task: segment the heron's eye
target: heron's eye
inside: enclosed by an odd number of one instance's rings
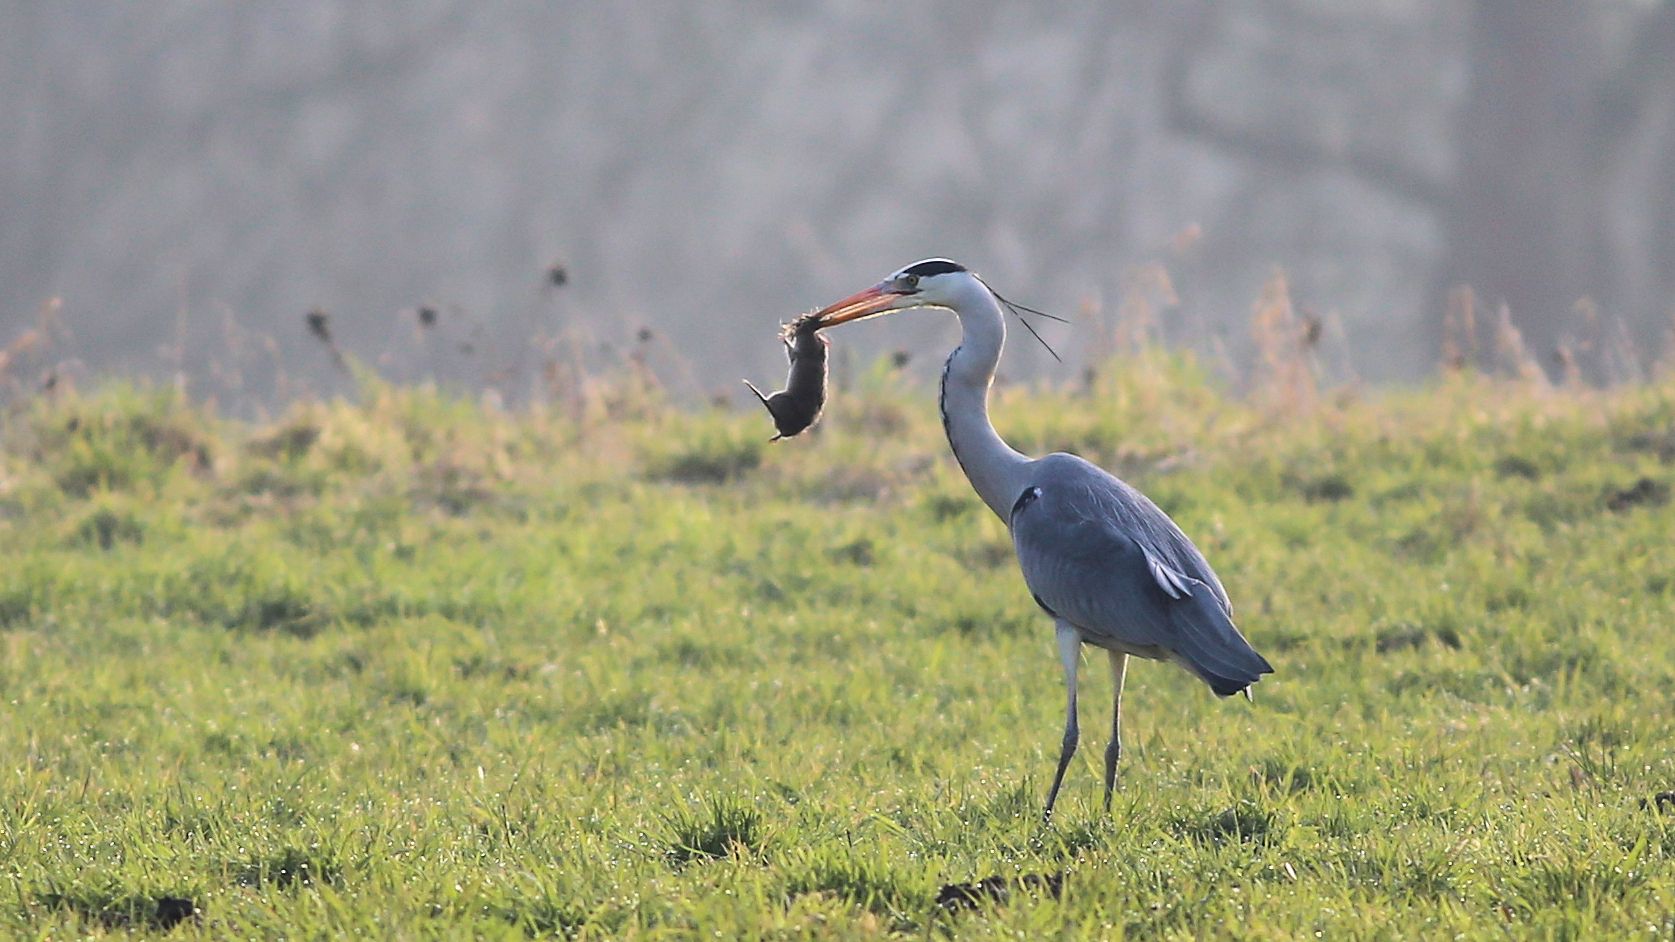
[[[911,291],[917,290],[920,279],[919,275],[911,274],[903,274],[899,279],[899,284],[905,289]]]

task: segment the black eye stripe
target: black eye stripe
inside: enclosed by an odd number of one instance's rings
[[[922,277],[968,271],[962,265],[947,259],[938,258],[921,261],[910,266],[903,270],[901,274]]]

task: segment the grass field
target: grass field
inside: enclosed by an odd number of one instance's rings
[[[1114,812],[1101,813],[1098,772],[1109,689],[1101,657],[1084,671],[1083,745],[1050,828],[1038,820],[1063,718],[1050,626],[1024,593],[1003,525],[982,510],[945,450],[930,394],[879,368],[837,394],[816,434],[769,446],[763,413],[675,410],[644,390],[565,409],[504,412],[472,401],[369,383],[356,403],[300,404],[277,421],[245,424],[131,386],[24,402],[0,426],[0,756],[0,934],[31,939],[136,932],[201,937],[838,937],[1441,938],[1668,936],[1675,932],[1675,801],[1656,797],[1674,788],[1675,384],[1599,392],[1456,374],[1419,391],[1337,397],[1225,393],[1177,359],[1121,360],[1079,391],[1001,390],[994,420],[1022,450],[1078,450],[1146,489],[1198,542],[1223,575],[1246,633],[1277,667],[1250,702],[1218,699],[1179,669],[1141,661],[1128,674],[1125,758]],[[954,912],[934,903],[944,883],[1063,874],[1060,894],[1015,885],[1008,899]]]

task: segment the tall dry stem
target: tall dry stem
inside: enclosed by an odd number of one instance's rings
[[[1669,321],[1665,329],[1663,350],[1654,362],[1652,371],[1654,378],[1665,381],[1675,378],[1675,306],[1669,311]]]
[[[1506,369],[1514,376],[1523,381],[1544,387],[1549,385],[1546,374],[1540,364],[1530,352],[1522,335],[1513,322],[1507,305],[1503,304],[1498,308],[1495,329],[1495,342],[1498,365]]]
[[[22,399],[39,392],[51,392],[57,386],[60,371],[57,366],[44,368],[38,379],[27,380],[18,374],[19,369],[25,365],[44,367],[47,355],[67,333],[61,322],[62,300],[52,296],[38,308],[35,324],[27,328],[0,349],[0,396]]]
[[[1637,353],[1627,325],[1621,317],[1613,315],[1609,319],[1609,325],[1604,347],[1605,364],[1608,380],[1616,385],[1638,385],[1646,382],[1647,374],[1641,358]]]
[[[1469,285],[1459,285],[1449,291],[1445,310],[1442,353],[1444,370],[1451,373],[1457,373],[1476,363],[1478,357],[1475,292]]]
[[[1253,311],[1252,333],[1260,355],[1255,391],[1273,406],[1288,412],[1304,412],[1312,410],[1318,399],[1318,386],[1312,356],[1312,341],[1315,331],[1298,314],[1290,294],[1288,280],[1283,271],[1276,270],[1265,284]]]
[[[1118,354],[1141,354],[1155,347],[1159,341],[1160,312],[1179,306],[1179,298],[1167,269],[1161,263],[1151,263],[1130,269],[1124,276],[1121,289],[1122,295],[1116,313],[1114,338]]]

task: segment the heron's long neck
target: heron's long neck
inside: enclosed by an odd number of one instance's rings
[[[962,326],[962,342],[949,356],[942,375],[940,405],[944,426],[954,455],[979,496],[1004,522],[1008,520],[1010,509],[1026,482],[1028,458],[1005,444],[988,420],[987,397],[1001,354],[1005,336],[1004,316],[992,294],[980,286],[955,309]]]

